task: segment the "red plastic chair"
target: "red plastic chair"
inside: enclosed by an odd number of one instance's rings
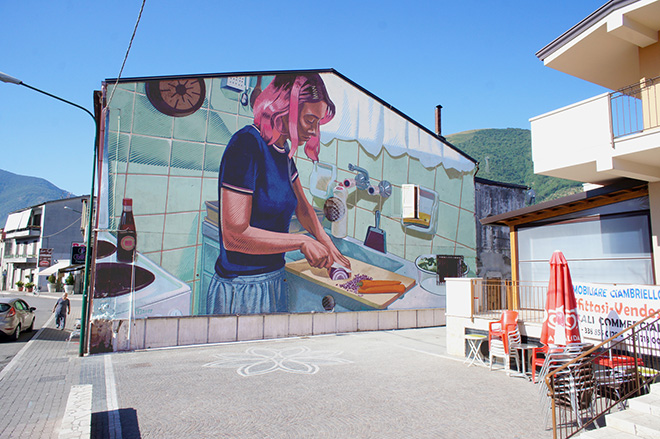
[[[499,321],[489,322],[489,349],[491,348],[490,343],[493,338],[501,339],[505,345],[505,349],[508,353],[507,343],[508,339],[508,333],[517,328],[518,312],[516,311],[507,310],[502,313]]]

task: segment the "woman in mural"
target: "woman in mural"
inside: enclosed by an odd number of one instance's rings
[[[208,314],[287,312],[287,294],[285,282],[284,252],[300,250],[312,267],[329,269],[335,262],[350,268],[350,263],[336,248],[324,230],[303,191],[295,164],[292,159],[298,147],[304,145],[305,154],[314,161],[318,160],[320,141],[320,126],[330,121],[335,113],[335,107],[319,74],[314,73],[301,75],[277,75],[256,99],[254,106],[254,124],[243,128],[234,134],[226,149],[221,162],[219,175],[220,223],[220,254],[215,265],[215,274],[210,284],[207,301]],[[301,224],[314,238],[306,235],[288,233],[290,221],[294,212]]]

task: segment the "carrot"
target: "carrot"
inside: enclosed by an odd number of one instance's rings
[[[359,288],[358,293],[361,294],[389,293],[401,293],[405,292],[406,288],[403,284],[399,283],[398,285],[393,285],[377,286],[366,288]]]
[[[362,281],[358,282],[358,286],[362,288],[369,288],[379,286],[389,286],[398,285],[402,283],[400,281],[392,280],[360,280]]]

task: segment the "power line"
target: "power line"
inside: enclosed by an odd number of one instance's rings
[[[107,101],[106,108],[109,107],[112,100],[117,87],[118,82],[121,76],[126,62],[134,39],[136,34],[137,29],[147,0],[143,0],[139,14],[127,49],[121,68],[118,75],[109,100]]]
[[[64,228],[59,231],[47,236],[43,236],[40,238],[49,238],[57,235],[63,232],[76,224],[79,224],[80,219],[76,219],[74,222]]]

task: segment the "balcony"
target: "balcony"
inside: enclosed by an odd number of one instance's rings
[[[622,89],[615,92],[602,94],[594,97],[531,119],[532,143],[532,153],[535,173],[539,174],[585,182],[603,184],[622,177],[651,182],[660,181],[660,78],[654,78]]]
[[[29,226],[19,230],[15,230],[6,232],[6,239],[18,239],[34,237],[39,237],[41,234],[41,226]]]

